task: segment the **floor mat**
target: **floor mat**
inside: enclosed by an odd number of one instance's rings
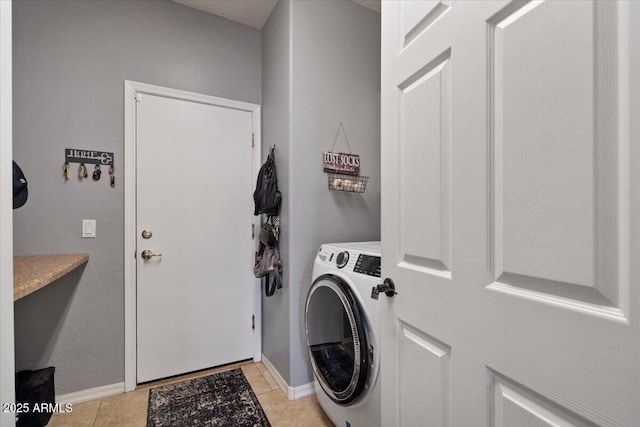
[[[236,426],[240,427],[251,426],[271,426],[265,414],[241,369],[235,369],[208,376],[150,389],[148,410],[147,427],[213,426]]]

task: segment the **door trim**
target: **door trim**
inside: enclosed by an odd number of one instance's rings
[[[136,204],[136,95],[146,94],[245,111],[252,113],[254,140],[252,167],[252,183],[256,181],[262,158],[261,151],[261,109],[259,105],[185,91],[125,80],[124,85],[124,107],[125,111],[124,124],[124,250],[125,346],[125,391],[131,391],[136,388],[137,369],[136,365],[137,357],[136,345],[137,341],[136,318]],[[255,279],[254,307],[255,323],[253,350],[253,360],[258,363],[261,359],[262,337],[261,317],[261,292],[260,279]],[[254,226],[259,230],[260,222],[259,217],[254,217]],[[250,224],[247,224],[247,237],[250,232]]]
[[[15,403],[15,389],[14,385],[15,373],[13,272],[13,218],[11,181],[12,183],[12,140],[13,136],[12,125],[12,1],[0,1],[0,237],[0,263],[2,267],[0,272],[0,401],[4,404]],[[5,426],[15,424],[15,413],[3,412],[0,415],[0,425]]]

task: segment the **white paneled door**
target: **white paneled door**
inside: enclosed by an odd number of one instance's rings
[[[577,425],[640,426],[640,354],[639,350],[640,248],[640,2],[552,1],[385,1],[382,7],[382,272],[394,281],[399,295],[385,299],[382,354],[383,418],[384,426],[560,426]]]
[[[136,132],[137,208],[136,217],[137,275],[137,383],[143,382],[250,358],[254,355],[252,321],[255,287],[251,263],[253,244],[249,227],[253,223],[252,186],[252,148],[253,117],[251,112],[215,105],[143,93],[138,95],[136,106]]]

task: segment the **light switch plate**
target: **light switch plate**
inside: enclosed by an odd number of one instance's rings
[[[96,236],[96,220],[82,220],[82,238],[95,238]]]

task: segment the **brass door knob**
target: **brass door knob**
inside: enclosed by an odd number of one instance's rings
[[[153,257],[160,257],[163,255],[161,254],[155,254],[150,250],[147,249],[142,251],[141,256],[144,260],[148,260],[152,258]]]

